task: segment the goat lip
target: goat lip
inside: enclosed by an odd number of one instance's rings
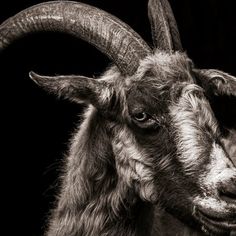
[[[220,218],[216,216],[214,217],[198,209],[197,211],[196,209],[195,215],[199,222],[203,225],[202,229],[203,231],[212,232],[218,235],[224,234],[225,232],[229,232],[228,233],[232,231],[235,232],[236,230],[236,218],[234,217],[233,219],[231,218],[227,220],[227,218]]]

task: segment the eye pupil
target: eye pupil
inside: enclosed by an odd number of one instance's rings
[[[141,112],[134,115],[135,120],[140,121],[138,122],[145,121],[146,120],[148,116],[147,115],[145,112]]]

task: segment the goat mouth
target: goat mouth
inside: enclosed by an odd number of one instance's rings
[[[208,235],[228,235],[228,236],[232,235],[236,235],[236,217],[227,219],[227,217],[222,218],[215,216],[215,217],[198,209],[194,214],[202,226],[201,228],[204,233]]]

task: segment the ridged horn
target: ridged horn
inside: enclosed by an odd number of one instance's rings
[[[126,24],[114,16],[99,9],[82,3],[67,1],[52,1],[39,4],[26,9],[20,12],[14,16],[6,20],[0,27],[0,51],[17,39],[30,33],[38,31],[56,31],[69,34],[86,41],[93,45],[110,58],[118,67],[123,74],[128,75],[133,75],[136,71],[139,65],[139,61],[151,53],[151,50],[144,40],[133,30]]]
[[[177,25],[176,22],[173,12],[169,3],[167,0],[149,0],[148,7],[148,12],[149,20],[151,25],[153,42],[155,47],[160,49],[161,50],[172,52],[175,51],[181,51],[183,50]]]

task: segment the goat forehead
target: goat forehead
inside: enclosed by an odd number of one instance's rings
[[[178,101],[182,93],[189,89],[192,92],[199,93],[200,98],[203,94],[202,91],[198,86],[188,82],[169,81],[161,81],[154,77],[155,78],[145,78],[134,82],[130,87],[127,94],[127,102],[129,109],[134,109],[140,107],[155,113],[169,113],[168,107],[172,106],[172,104],[176,104],[176,101]],[[189,97],[189,102],[190,104],[195,102],[195,99]]]
[[[168,90],[163,88],[164,89],[157,88],[155,84],[145,83],[139,83],[135,85],[130,90],[127,96],[127,101],[129,109],[132,110],[137,108],[141,108],[147,111],[148,110],[154,112],[168,111],[166,109],[167,105],[168,106],[170,95]]]
[[[137,77],[142,80],[144,78],[145,80],[145,75],[153,75],[150,77],[158,79],[156,81],[156,82],[169,84],[170,83],[174,83],[177,81],[186,81],[193,82],[192,77],[190,72],[191,70],[191,65],[192,63],[190,59],[188,59],[187,55],[183,53],[177,52],[170,54],[163,52],[158,51],[154,53],[154,54],[147,57],[143,60],[140,62],[140,66],[137,73]]]
[[[169,104],[166,104],[171,101],[171,94],[173,91],[180,90],[184,83],[194,83],[191,74],[190,63],[186,55],[182,53],[169,54],[162,52],[157,52],[154,54],[149,56],[140,62],[140,66],[138,70],[136,75],[129,80],[127,84],[128,91],[128,96],[134,100],[139,100],[148,104],[154,103],[158,104],[162,107]]]

